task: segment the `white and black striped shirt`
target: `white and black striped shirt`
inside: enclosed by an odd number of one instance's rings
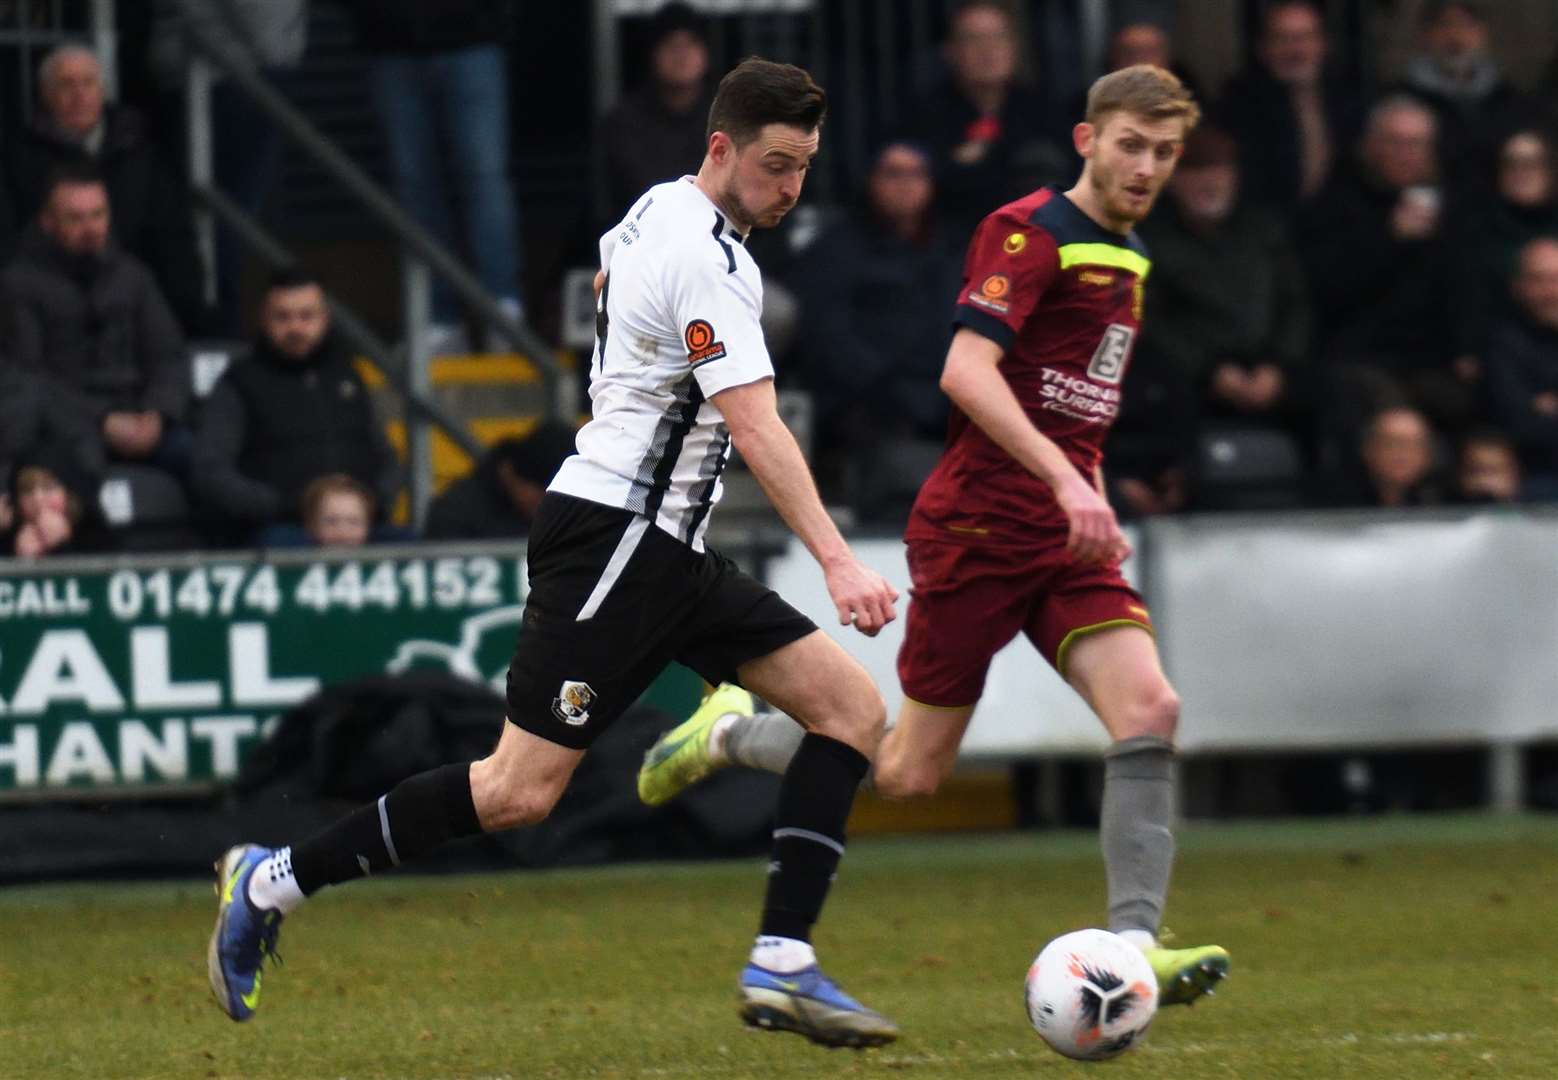
[[[772,377],[774,371],[758,324],[763,301],[760,271],[744,246],[744,238],[688,177],[648,189],[623,220],[600,239],[600,260],[607,279],[597,304],[597,339],[591,370],[592,420],[578,433],[577,448],[550,483],[550,490],[633,511],[700,552],[711,509],[722,493],[721,475],[730,454],[730,435],[718,409],[707,401],[722,390]]]

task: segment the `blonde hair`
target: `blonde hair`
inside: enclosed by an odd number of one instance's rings
[[[1200,119],[1201,111],[1190,92],[1174,74],[1155,65],[1141,64],[1120,69],[1098,79],[1088,91],[1085,121],[1097,129],[1114,112],[1124,112],[1153,121],[1183,118],[1185,134],[1193,129]]]
[[[363,484],[349,475],[342,473],[331,473],[315,478],[305,487],[300,500],[303,520],[305,524],[315,519],[326,497],[336,493],[346,493],[357,497],[364,505],[366,517],[372,523],[377,509],[377,500],[371,491]]]

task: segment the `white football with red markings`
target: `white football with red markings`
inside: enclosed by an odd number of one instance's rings
[[[1152,968],[1141,950],[1117,935],[1101,929],[1084,929],[1062,935],[1045,946],[1029,968],[1025,984],[1025,1000],[1030,1022],[1045,1041],[1060,1054],[1077,1060],[1102,1060],[1119,1055],[1143,1039],[1158,1007],[1158,987]]]

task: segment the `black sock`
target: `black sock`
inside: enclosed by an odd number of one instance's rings
[[[326,885],[339,883],[384,870],[420,856],[449,841],[481,832],[471,793],[468,762],[442,766],[407,779],[377,801],[358,809],[292,849],[292,866],[300,889],[306,897]]]
[[[769,876],[760,934],[810,941],[810,930],[819,915],[844,847],[845,825],[857,788],[869,769],[869,759],[851,746],[822,734],[806,733],[782,780]]]

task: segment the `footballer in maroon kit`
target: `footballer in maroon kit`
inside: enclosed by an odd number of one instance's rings
[[[1142,286],[1152,264],[1131,228],[1147,214],[1170,175],[1200,111],[1177,78],[1158,67],[1138,64],[1096,81],[1073,139],[1085,167],[1069,191],[1043,189],[995,211],[980,224],[970,244],[941,386],[954,403],[946,450],[916,500],[905,535],[912,592],[898,668],[905,700],[873,763],[872,784],[889,798],[929,795],[951,771],[994,655],[1021,631],[1087,702],[1109,733],[1100,830],[1108,880],[1108,928],[1143,948],[1157,975],[1163,1004],[1187,1003],[1209,991],[1228,972],[1228,953],[1216,946],[1167,950],[1156,941],[1173,861],[1174,746],[1180,702],[1161,669],[1149,611],[1119,570],[1130,549],[1103,492],[1102,453],[1142,318]],[[776,713],[751,714],[750,697],[725,687],[649,752],[638,782],[643,799],[658,803],[725,763],[780,769],[800,737],[800,728]]]

